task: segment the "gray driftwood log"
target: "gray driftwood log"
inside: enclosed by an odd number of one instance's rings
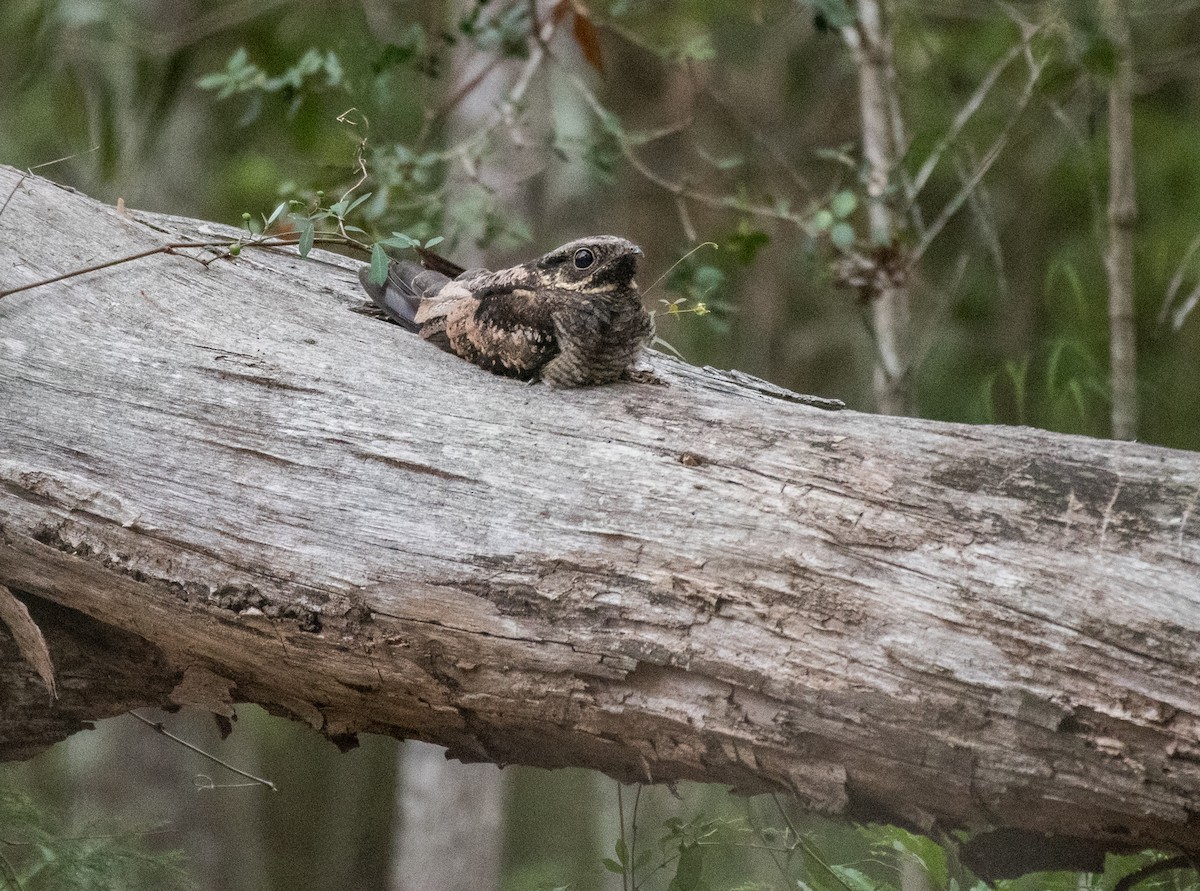
[[[314,260],[248,249],[237,262],[159,255],[0,299],[0,581],[26,601],[50,640],[62,698],[56,704],[0,631],[0,757],[23,758],[97,717],[172,699],[228,712],[230,700],[256,702],[346,740],[363,730],[438,742],[463,761],[589,766],[630,781],[708,780],[751,792],[783,789],[824,813],[942,827],[998,827],[968,851],[984,872],[1037,866],[1040,836],[1075,837],[1077,853],[1152,845],[1200,852],[1200,455],[1015,428],[956,425],[815,409],[751,380],[654,359],[665,382],[565,392],[498,379],[362,313],[355,261],[316,251]],[[0,199],[16,188],[0,219],[0,290],[178,239],[220,237],[232,229],[111,208],[37,178],[0,167]]]

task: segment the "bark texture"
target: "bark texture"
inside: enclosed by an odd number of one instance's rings
[[[894,204],[897,158],[901,152],[893,42],[886,0],[858,0],[854,24],[842,28],[843,36],[853,53],[858,76],[862,147],[866,168],[869,225],[874,267],[862,295],[869,311],[868,324],[876,352],[874,390],[877,409],[884,414],[905,415],[913,412],[911,370],[910,293],[906,276],[897,257],[898,227]]]
[[[342,739],[363,730],[440,743],[463,761],[589,766],[630,781],[723,781],[745,792],[783,789],[823,812],[934,827],[1003,827],[971,855],[997,872],[1033,868],[1041,834],[1076,837],[1079,864],[1106,848],[1162,844],[1200,854],[1200,456],[1132,443],[818,410],[754,379],[653,360],[666,386],[632,384],[563,392],[494,377],[356,309],[364,304],[350,259],[245,250],[237,262],[155,256],[0,299],[0,582],[26,601],[45,630],[65,698],[55,705],[0,634],[0,758],[23,758],[87,720],[143,703],[255,701]],[[37,178],[25,179],[0,218],[0,290],[173,240],[230,231],[193,221],[120,213]],[[0,167],[0,196],[12,191],[18,172]]]

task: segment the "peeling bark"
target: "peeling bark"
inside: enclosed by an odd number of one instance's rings
[[[350,259],[247,251],[235,262],[157,256],[0,299],[0,582],[24,599],[48,637],[63,700],[54,705],[9,638],[0,634],[0,758],[22,758],[98,716],[175,699],[254,702],[304,721],[347,745],[360,730],[441,743],[459,760],[592,767],[628,781],[726,782],[744,793],[784,789],[824,813],[932,827],[1008,827],[999,840],[1071,835],[1085,853],[1158,844],[1200,854],[1200,518],[1200,455],[1019,428],[979,427],[817,410],[768,385],[655,357],[655,372],[667,382],[563,392],[493,377],[389,325],[352,311],[364,304]],[[187,236],[234,230],[147,214],[131,218],[38,178],[26,179],[0,219],[0,289]],[[1002,870],[1037,867],[1026,841]],[[19,174],[0,167],[0,194],[9,194]]]

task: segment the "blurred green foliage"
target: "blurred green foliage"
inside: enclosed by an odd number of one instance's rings
[[[197,886],[186,870],[182,854],[177,851],[154,852],[148,848],[157,828],[117,829],[103,824],[68,827],[68,821],[51,806],[20,793],[7,791],[0,785],[0,887],[22,889],[26,891],[101,891],[123,889],[154,888],[163,891],[189,891]]]
[[[869,406],[872,351],[855,294],[833,288],[836,259],[868,245],[854,67],[838,33],[854,6],[841,0],[591,1],[563,9],[547,55],[533,33],[555,19],[557,5],[497,0],[296,3],[181,0],[5,0],[0,6],[0,161],[25,167],[71,156],[42,172],[108,201],[231,222],[293,200],[306,209],[341,201],[352,224],[395,243],[443,238],[467,263],[515,261],[586,232],[619,232],[643,244],[652,260],[645,279],[663,338],[695,362],[738,366],[793,388]],[[915,178],[932,154],[942,153],[918,200],[907,244],[954,198],[1000,132],[1011,125],[1009,143],[913,271],[919,411],[927,417],[981,423],[1019,423],[1102,437],[1108,431],[1107,332],[1103,229],[1106,162],[1104,95],[1114,56],[1086,0],[984,4],[966,0],[898,0],[894,5],[898,75],[907,139],[902,172]],[[889,828],[852,829],[796,818],[809,852],[769,801],[732,799],[719,790],[690,788],[679,805],[656,790],[644,794],[641,842],[613,826],[612,802],[575,774],[514,771],[506,888],[602,887],[605,857],[625,876],[674,857],[645,888],[897,888],[904,862],[917,862],[938,891],[973,888],[976,882],[932,842]],[[1131,4],[1138,83],[1135,112],[1139,215],[1136,262],[1140,394],[1145,441],[1200,449],[1200,312],[1184,311],[1200,287],[1200,254],[1188,249],[1200,233],[1200,3],[1191,0]],[[303,882],[302,856],[327,856],[307,817],[294,817],[288,833],[267,833],[261,856],[276,888]],[[22,826],[40,839],[40,856],[90,869],[82,848],[57,841],[40,806],[7,796],[0,827]],[[263,720],[263,760],[304,750],[311,790],[334,768],[318,742]],[[1105,888],[1146,858],[1115,858],[1105,876],[1050,876],[1002,884],[1006,890]],[[958,113],[1023,34],[1007,8],[1039,30],[1003,70],[955,141],[943,144]],[[562,844],[556,832],[579,806],[596,807],[612,838],[600,845],[584,820]],[[360,774],[307,805],[314,811],[385,769],[391,755],[380,749]],[[1045,64],[1028,105],[1013,119],[1032,57]],[[111,846],[86,849],[116,875],[122,856]],[[363,809],[386,828],[388,803],[377,795]],[[339,217],[303,212],[291,225],[334,225]],[[174,887],[176,862],[160,858],[161,887]],[[378,880],[387,854],[375,849],[365,875]],[[1196,888],[1195,878],[1173,877],[1158,888]]]

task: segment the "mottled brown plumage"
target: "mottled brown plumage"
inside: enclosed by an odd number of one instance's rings
[[[653,336],[653,323],[643,307],[635,278],[642,250],[627,240],[611,236],[593,236],[568,243],[533,262],[499,271],[464,270],[431,252],[420,250],[423,266],[410,261],[391,261],[385,285],[372,282],[366,267],[359,274],[366,291],[389,318],[440,347],[494,373],[529,380],[540,379],[560,388],[608,383],[625,375]]]

